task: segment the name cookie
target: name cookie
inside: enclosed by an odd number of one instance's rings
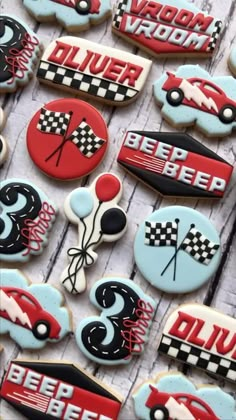
[[[39,81],[61,88],[69,90],[75,94],[80,94],[87,97],[101,100],[114,105],[125,105],[135,100],[138,95],[144,86],[152,63],[148,60],[123,51],[100,45],[81,38],[66,36],[53,41],[47,48],[44,53],[40,62],[37,75]]]
[[[110,173],[103,173],[97,177],[89,188],[80,187],[72,191],[66,199],[64,208],[66,215],[70,222],[78,225],[79,235],[79,240],[77,246],[71,248],[67,251],[70,262],[62,274],[61,281],[65,288],[71,293],[76,294],[83,292],[86,288],[86,281],[84,269],[89,267],[95,263],[98,257],[94,250],[103,242],[112,242],[121,238],[125,232],[127,227],[127,219],[125,211],[116,204],[121,200],[122,190],[122,185],[118,177]]]
[[[3,261],[20,262],[24,262],[29,260],[30,255],[38,255],[43,252],[43,248],[47,245],[49,232],[55,220],[57,211],[53,202],[37,187],[31,182],[13,178],[1,182],[0,197],[0,203],[2,210],[0,217],[0,231],[1,235],[0,244],[0,259]]]
[[[166,133],[134,131],[128,131],[125,136],[123,144],[121,148],[117,159],[118,163],[136,177],[155,190],[165,196],[178,196],[219,198],[223,196],[232,174],[233,167],[215,153],[210,150],[190,136],[184,133]]]
[[[148,339],[149,332],[155,313],[156,305],[155,301],[144,293],[140,287],[135,284],[132,280],[111,277],[102,279],[95,283],[90,292],[90,300],[101,312],[101,317],[93,316],[83,320],[79,325],[76,331],[76,340],[81,351],[90,359],[98,363],[106,365],[114,365],[129,363],[134,355],[139,355],[144,351],[144,347]]]
[[[12,269],[0,269],[0,334],[4,334],[8,333],[13,340],[22,348],[31,349],[39,349],[45,346],[47,342],[57,342],[63,338],[71,330],[70,321],[70,315],[68,310],[64,305],[64,300],[62,294],[52,286],[48,284],[30,284],[20,271]]]
[[[3,136],[0,135],[0,165],[2,165],[6,159],[7,157],[8,149],[6,141]],[[1,132],[5,125],[5,118],[4,113],[1,107],[0,108],[0,132]]]
[[[228,63],[229,67],[235,77],[236,75],[236,47],[234,47],[231,52],[230,55]]]
[[[197,211],[184,206],[169,206],[169,207],[158,210],[151,214],[140,226],[136,235],[134,243],[134,257],[138,268],[141,272],[144,278],[148,281],[155,287],[168,293],[184,293],[191,292],[199,288],[208,281],[217,269],[220,262],[221,253],[220,250],[220,238],[215,228],[207,218]]]
[[[32,77],[34,68],[40,54],[41,49],[38,37],[36,35],[26,24],[17,17],[9,15],[0,15],[0,22],[1,27],[0,36],[0,43],[1,47],[0,52],[0,93],[9,92],[14,92],[18,86],[22,86],[28,83],[29,79]]]
[[[116,395],[93,376],[89,374],[75,364],[71,363],[51,361],[23,360],[12,360],[10,364],[1,387],[0,395],[4,399],[23,415],[30,419],[49,420],[53,418],[60,419],[74,419],[87,420],[91,419],[102,420],[117,420],[121,407],[122,402],[121,398]]]
[[[179,1],[177,5],[175,0],[128,0],[119,0],[113,20],[113,31],[118,35],[122,37],[153,55],[160,56],[182,55],[199,56],[212,54],[216,46],[222,27],[222,22],[202,11],[189,2],[184,0]]]
[[[178,128],[196,125],[197,128],[210,137],[219,136],[228,136],[236,127],[236,82],[234,78],[229,76],[221,77],[212,77],[207,71],[196,65],[186,65],[180,67],[175,74],[167,71],[154,85],[154,96],[157,102],[161,107],[162,115],[169,123]]]
[[[187,304],[179,307],[168,317],[164,329],[158,351],[180,361],[204,370],[212,374],[218,375],[229,381],[236,382],[236,320],[213,309],[203,305],[197,304]]]
[[[61,99],[49,103],[43,106],[33,117],[28,127],[27,134],[27,147],[30,155],[35,164],[45,173],[50,176],[63,180],[70,180],[83,177],[92,172],[99,164],[103,158],[107,149],[108,143],[108,133],[105,121],[99,112],[92,106],[83,101],[75,99]]]
[[[136,417],[143,420],[154,420],[159,419],[166,420],[170,419],[181,420],[209,419],[214,420],[234,420],[236,415],[235,408],[235,402],[234,398],[216,386],[210,385],[203,385],[196,387],[187,377],[180,373],[176,372],[170,372],[157,375],[156,381],[148,381],[139,388],[133,396]]]

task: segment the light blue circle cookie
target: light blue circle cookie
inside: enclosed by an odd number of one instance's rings
[[[207,282],[217,269],[220,261],[220,239],[216,230],[209,220],[197,211],[183,206],[172,206],[154,212],[142,223],[136,235],[134,246],[134,255],[136,263],[144,278],[148,281],[155,287],[168,293],[184,293],[191,292],[199,288],[206,282]]]

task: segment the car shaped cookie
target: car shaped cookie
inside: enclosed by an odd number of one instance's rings
[[[98,0],[49,0],[49,1],[66,6],[72,8],[79,14],[87,14],[91,13],[92,14],[99,13],[100,5],[100,1]]]

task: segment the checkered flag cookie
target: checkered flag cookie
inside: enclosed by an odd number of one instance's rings
[[[71,140],[85,157],[90,158],[100,149],[105,142],[106,141],[96,136],[93,130],[86,122],[82,121],[75,131],[68,137],[68,140]]]
[[[39,119],[37,126],[37,129],[43,132],[49,133],[53,133],[59,135],[64,136],[67,130],[70,121],[71,115],[67,113],[51,111],[41,107],[41,111]]]
[[[203,264],[208,265],[216,253],[220,246],[209,240],[200,232],[196,228],[191,228],[184,240],[180,248],[191,255],[194,259]]]
[[[159,223],[146,221],[145,224],[145,244],[151,246],[176,246],[177,244],[178,224],[175,222],[163,222]]]

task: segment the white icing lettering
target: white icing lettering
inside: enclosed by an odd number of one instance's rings
[[[197,172],[193,185],[197,187],[202,189],[207,190],[208,180],[209,182],[210,176],[211,175],[198,171],[200,172]]]
[[[175,147],[174,146],[171,156],[170,160],[171,162],[175,162],[176,160],[180,160],[185,161],[187,159],[188,155],[188,151]]]
[[[141,35],[143,33],[146,38],[152,38],[152,33],[156,27],[156,24],[154,22],[148,21],[142,21],[140,24],[139,28],[137,29],[135,34],[137,35]]]
[[[140,150],[141,151],[148,154],[152,155],[153,153],[154,147],[156,144],[157,143],[156,140],[150,139],[146,137],[144,137],[144,138],[141,145]]]
[[[194,45],[196,50],[200,50],[204,45],[206,41],[207,41],[209,37],[206,35],[200,35],[195,33],[191,33],[193,34],[190,34],[188,38],[187,38],[183,44],[183,47],[188,48],[193,45]]]
[[[52,397],[53,397],[56,385],[57,385],[58,381],[49,377],[45,376],[42,381],[39,391],[39,393],[41,393],[47,396]]]
[[[39,373],[33,371],[29,371],[26,376],[23,386],[31,390],[36,391],[37,391],[41,376],[41,374],[37,374]]]
[[[224,191],[226,187],[226,181],[223,179],[216,177],[214,177],[210,186],[209,191],[213,191],[212,192],[216,190],[219,191]]]
[[[7,376],[7,380],[13,383],[15,383],[19,385],[21,385],[23,381],[25,373],[25,369],[22,367],[15,364],[12,364],[9,371]]]
[[[79,407],[77,407],[69,403],[66,409],[65,413],[63,417],[64,420],[76,420],[80,418],[81,408]]]
[[[162,174],[172,178],[176,178],[179,167],[179,165],[178,165],[170,162],[166,162],[166,163],[163,170]]]
[[[60,401],[57,400],[52,398],[49,403],[46,414],[48,414],[52,416],[60,419],[64,417],[62,416],[65,404],[64,402]]]
[[[141,141],[142,137],[141,135],[135,133],[129,132],[125,140],[124,145],[132,149],[137,150],[138,150],[140,141]]]
[[[195,170],[191,168],[185,167],[187,166],[182,166],[182,167],[179,174],[178,179],[178,180],[191,185],[192,183],[193,174],[195,173]]]
[[[81,420],[91,420],[98,419],[98,417],[97,413],[92,412],[92,411],[87,410],[83,410],[85,411],[83,412]]]
[[[71,398],[73,394],[73,386],[62,383],[60,383],[57,393],[55,397],[56,399],[67,398]]]
[[[174,30],[169,39],[168,42],[172,43],[176,45],[180,45],[181,46],[184,42],[188,36],[188,32],[184,30],[180,29],[175,29],[177,30]]]
[[[161,41],[165,41],[169,38],[171,33],[172,33],[173,28],[160,24],[157,28],[153,34],[153,38],[157,39]]]
[[[155,154],[155,156],[165,160],[167,160],[169,156],[170,151],[172,148],[172,146],[171,145],[160,142],[158,142],[158,145]]]

